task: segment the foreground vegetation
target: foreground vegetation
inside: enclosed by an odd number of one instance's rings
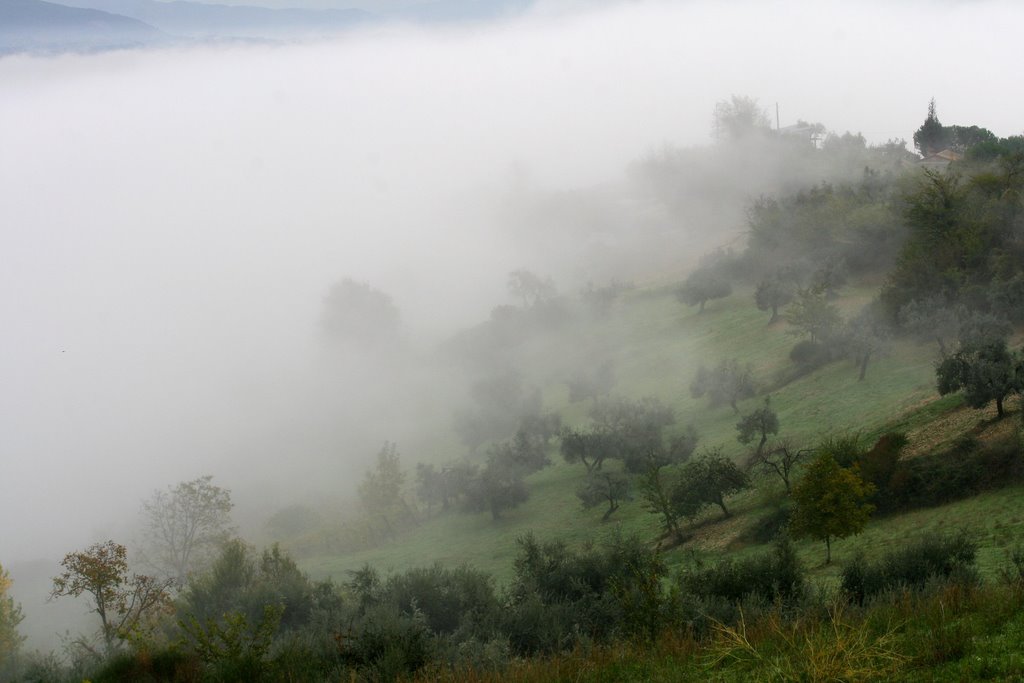
[[[310,583],[276,549],[255,559],[237,544],[228,546],[206,579],[194,582],[178,602],[178,626],[161,628],[130,651],[63,669],[43,660],[26,667],[26,680],[171,681],[238,680],[449,680],[453,681],[642,680],[1004,680],[1024,675],[1024,552],[1019,547],[1003,555],[994,578],[983,580],[977,570],[975,542],[965,533],[954,535],[927,534],[872,561],[860,555],[843,569],[836,586],[810,581],[790,542],[782,536],[768,552],[670,573],[656,553],[631,538],[576,552],[527,537],[519,540],[513,580],[507,589],[497,590],[489,576],[468,568],[410,570],[385,579],[367,567],[339,589]]]

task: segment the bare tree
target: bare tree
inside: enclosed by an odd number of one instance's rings
[[[207,475],[194,480],[180,483],[164,491],[155,491],[150,500],[142,504],[147,530],[147,550],[143,553],[150,564],[173,577],[179,586],[184,585],[190,573],[211,560],[218,546],[233,534],[230,515],[233,504],[228,490],[211,484],[212,476]]]
[[[791,491],[791,480],[794,469],[798,463],[811,453],[811,449],[799,449],[789,440],[783,439],[778,441],[766,449],[762,449],[755,452],[748,463],[750,467],[759,469],[765,472],[776,474],[781,478],[785,486],[788,495]]]

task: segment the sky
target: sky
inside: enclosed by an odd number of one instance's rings
[[[504,277],[514,267],[581,268],[507,234],[508,195],[523,186],[555,192],[617,186],[631,162],[663,145],[709,145],[713,104],[736,93],[755,97],[787,126],[798,118],[864,134],[870,143],[913,136],[934,96],[942,122],[983,125],[1001,136],[1024,133],[1024,97],[1019,87],[1019,27],[1024,25],[1024,6],[1013,2],[735,2],[628,2],[580,10],[561,3],[497,23],[457,27],[376,27],[309,44],[216,46],[0,59],[0,320],[5,321],[0,344],[0,561],[56,556],[126,530],[151,490],[209,473],[252,509],[349,489],[377,443],[407,432],[410,416],[386,409],[359,434],[353,417],[366,395],[389,396],[366,376],[337,365],[316,324],[327,287],[344,276],[369,282],[392,295],[418,351],[507,301]]]

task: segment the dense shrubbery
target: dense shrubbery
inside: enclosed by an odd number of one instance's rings
[[[870,620],[898,613],[919,644],[923,664],[961,660],[973,647],[968,626],[952,628],[946,612],[933,610],[923,589],[935,589],[948,601],[952,590],[973,589],[979,583],[974,568],[976,544],[963,534],[952,537],[931,536],[872,562],[859,557],[842,571],[843,596],[854,612],[846,616],[827,592],[812,588],[788,538],[780,537],[769,553],[684,570],[669,582],[662,558],[640,539],[617,537],[603,545],[571,549],[560,543],[521,537],[513,577],[507,589],[499,590],[489,575],[470,568],[423,567],[384,577],[369,567],[353,572],[343,587],[311,583],[277,547],[259,554],[238,542],[227,545],[213,569],[196,578],[178,602],[177,628],[169,624],[164,636],[110,658],[98,668],[63,669],[57,664],[34,670],[46,680],[145,681],[213,681],[342,680],[354,675],[360,680],[453,680],[468,673],[500,672],[528,658],[532,662],[613,648],[660,647],[666,638],[688,641],[689,652],[705,647],[710,655],[742,645],[747,656],[762,645],[754,633],[807,634],[838,657],[855,656],[860,641],[878,636]],[[1019,586],[1020,558],[1006,571],[1010,587]],[[946,610],[966,609],[974,598],[956,597]],[[900,441],[895,437],[881,440],[871,452],[883,451]]]
[[[679,574],[679,584],[683,595],[703,600],[717,599],[735,603],[752,596],[768,603],[776,601],[790,602],[801,597],[806,591],[805,573],[788,538],[781,536],[770,552],[743,560],[726,560],[709,567],[701,567],[685,570]]]
[[[506,632],[514,651],[523,654],[555,651],[575,645],[580,638],[604,640],[613,636],[624,637],[660,631],[669,615],[664,612],[666,604],[660,583],[666,569],[661,559],[637,538],[617,538],[603,548],[589,547],[573,552],[561,543],[540,543],[530,535],[520,539],[520,553],[515,563],[515,577],[509,591],[509,607],[505,624]]]
[[[859,556],[842,571],[842,588],[850,600],[860,603],[889,591],[922,590],[930,581],[947,582],[953,580],[959,583],[972,584],[979,582],[973,566],[978,545],[962,532],[954,536],[928,535],[909,545],[889,553],[875,562],[870,562]]]
[[[1024,478],[1024,462],[1022,462],[1020,444],[1015,435],[982,446],[969,437],[962,439],[948,450],[939,453],[898,461],[885,481],[880,470],[878,476],[885,484],[879,487],[875,501],[880,512],[889,512],[938,505],[965,498],[984,491],[1003,487]]]

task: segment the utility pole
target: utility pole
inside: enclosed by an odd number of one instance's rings
[[[779,105],[777,101],[776,104],[776,131],[779,132],[780,128],[779,109]]]

